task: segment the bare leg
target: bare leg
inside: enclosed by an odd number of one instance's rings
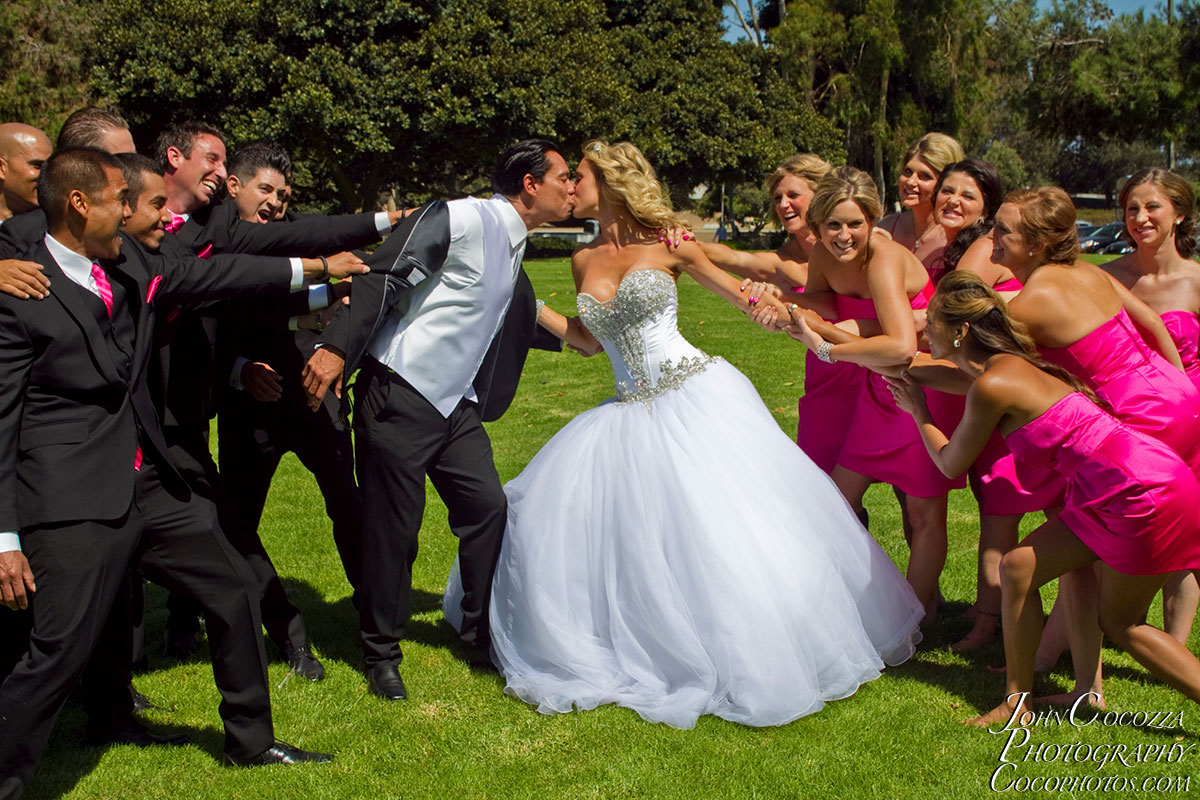
[[[1170,575],[1163,588],[1164,630],[1182,644],[1187,645],[1200,600],[1200,587],[1194,574],[1187,571],[1180,571]]]
[[[1042,525],[1001,559],[1001,574],[1003,633],[1007,665],[1004,701],[994,709],[966,722],[976,725],[985,726],[1010,719],[1020,698],[1027,698],[1033,689],[1035,655],[1043,621],[1043,610],[1037,590],[1041,585],[1066,572],[1095,561],[1095,556],[1063,523],[1053,520]]]
[[[907,495],[902,491],[896,487],[892,487],[895,496],[901,511],[903,531],[905,540],[911,550],[913,539],[913,527],[908,508]]]
[[[1019,527],[1023,514],[1012,515],[980,515],[980,540],[978,557],[976,610],[974,627],[965,637],[951,646],[951,650],[964,653],[973,652],[990,644],[995,635],[1000,613],[1000,559],[1018,543]]]
[[[847,469],[839,465],[835,467],[831,476],[836,486],[856,513],[863,509],[863,499],[867,490],[874,481],[869,477]]]
[[[1094,564],[1065,574],[1060,578],[1059,599],[1070,645],[1075,683],[1071,692],[1045,697],[1044,701],[1058,705],[1071,705],[1079,698],[1086,695],[1090,697],[1090,705],[1104,709],[1101,651],[1103,638],[1097,616],[1098,584]]]
[[[920,498],[909,495],[906,500],[913,527],[913,538],[907,576],[909,582],[920,601],[927,607],[926,625],[936,616],[937,585],[947,556],[947,495],[931,498]]]
[[[1144,622],[1145,613],[1152,599],[1167,578],[1163,575],[1133,576],[1120,573],[1103,564],[1100,568],[1099,589],[1099,620],[1105,634],[1143,665],[1153,674],[1195,702],[1200,702],[1200,661],[1171,635]]]

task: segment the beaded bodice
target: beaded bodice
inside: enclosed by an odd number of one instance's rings
[[[581,291],[576,299],[582,322],[603,345],[612,365],[619,401],[648,401],[661,393],[679,385],[690,376],[703,370],[713,359],[687,342],[677,330],[677,294],[673,277],[660,270],[643,268],[630,271],[621,282],[612,298],[602,302]]]

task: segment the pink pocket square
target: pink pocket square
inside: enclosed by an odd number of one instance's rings
[[[162,275],[156,275],[150,283],[147,291],[146,300],[147,304],[151,303],[162,281]]]

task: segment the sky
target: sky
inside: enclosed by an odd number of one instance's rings
[[[1107,4],[1116,16],[1123,14],[1134,13],[1140,9],[1146,9],[1148,14],[1158,11],[1160,4],[1164,10],[1166,5],[1165,0],[1161,2],[1145,2],[1145,0],[1107,0]],[[727,33],[725,38],[729,40],[736,40],[742,33],[732,9],[726,6],[726,21]],[[1048,7],[1052,4],[1047,0],[1039,0],[1039,6]],[[743,5],[747,0],[739,0]]]

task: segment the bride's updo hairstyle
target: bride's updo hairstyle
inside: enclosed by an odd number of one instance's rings
[[[1017,190],[1006,195],[1005,202],[1018,206],[1021,218],[1020,231],[1024,239],[1044,245],[1044,262],[1072,264],[1076,261],[1079,251],[1079,240],[1075,223],[1077,214],[1076,209],[1068,194],[1059,187],[1045,186],[1037,188]]]
[[[955,270],[946,274],[938,283],[928,309],[929,321],[944,333],[957,329],[965,323],[968,327],[966,337],[980,350],[987,354],[1005,353],[1021,357],[1045,372],[1061,380],[1099,405],[1105,407],[1090,388],[1068,370],[1048,362],[1041,357],[1034,340],[1025,325],[1010,316],[1005,300],[975,273],[968,270]]]
[[[1162,192],[1172,204],[1175,213],[1182,216],[1183,220],[1175,226],[1175,246],[1179,255],[1185,258],[1190,258],[1196,246],[1196,217],[1195,194],[1189,182],[1181,176],[1169,170],[1155,167],[1141,170],[1131,176],[1121,189],[1119,195],[1119,207],[1123,214],[1129,194],[1135,188],[1144,184],[1152,184]],[[1126,229],[1121,236],[1127,240],[1131,240]]]
[[[810,203],[806,217],[806,225],[815,232],[830,217],[837,206],[847,200],[853,201],[861,209],[869,224],[874,225],[882,213],[882,206],[876,184],[866,172],[849,166],[843,166],[832,170],[820,180]]]
[[[667,190],[657,178],[655,171],[641,151],[630,142],[609,143],[595,139],[586,144],[582,156],[596,169],[602,194],[611,203],[625,207],[640,223],[652,229],[687,228],[686,222],[672,210]]]

